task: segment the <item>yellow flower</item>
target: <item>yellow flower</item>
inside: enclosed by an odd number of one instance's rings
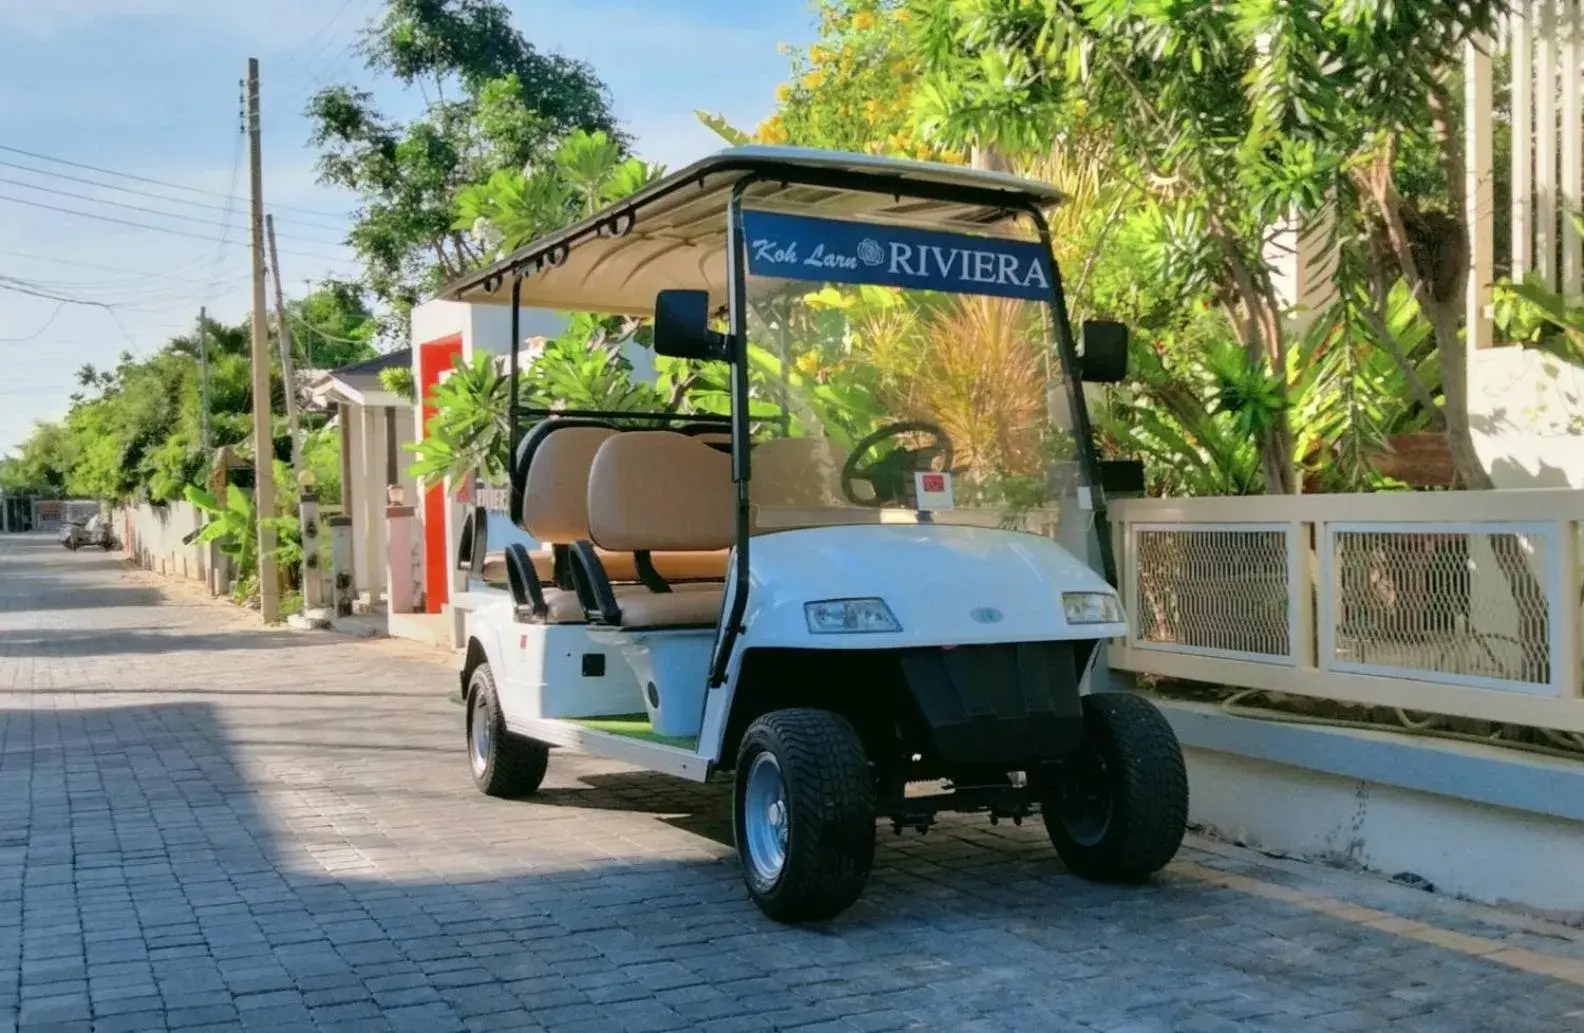
[[[812,376],[819,368],[819,354],[813,350],[802,354],[795,360],[794,365],[798,371],[806,376]]]
[[[828,58],[828,51],[823,47],[817,44],[810,47],[808,53],[810,61],[817,63],[823,63]]]
[[[786,83],[780,83],[776,89],[776,95],[778,102],[784,103],[790,98],[792,90],[790,84]]]
[[[801,81],[804,86],[812,90],[817,90],[825,81],[825,72],[816,69],[807,73],[802,77]]]
[[[894,15],[898,22],[906,23],[912,19],[912,11],[904,7],[896,11]]]
[[[761,123],[757,133],[760,142],[768,144],[778,144],[785,143],[788,137],[783,122],[779,116],[773,116]]]
[[[855,14],[852,18],[852,27],[860,31],[866,31],[874,27],[875,23],[875,18],[872,12],[862,11]]]
[[[865,112],[867,117],[871,120],[875,120],[879,118],[882,109],[879,100],[871,99],[865,103]]]

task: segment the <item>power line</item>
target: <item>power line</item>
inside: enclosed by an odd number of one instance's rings
[[[213,303],[219,288],[221,270],[224,263],[225,248],[230,240],[230,223],[237,201],[236,192],[240,176],[246,127],[243,112],[239,109],[239,120],[234,138],[232,167],[226,193],[228,198],[223,218],[226,224],[217,243],[213,263],[213,269],[201,312]]]
[[[0,176],[0,183],[82,201],[207,225],[229,228],[228,224],[211,219],[100,198],[70,191],[60,190]],[[282,234],[283,237],[305,243],[345,246],[342,242],[310,237]]]
[[[119,219],[94,213],[83,212],[73,209],[31,201],[6,195],[0,193],[0,201],[8,201],[36,208],[64,213],[99,221],[199,240],[210,241],[215,239],[199,234]],[[281,253],[328,262],[341,262],[345,259],[309,253],[289,251],[283,248]],[[226,246],[247,246],[228,241],[223,241]]]
[[[368,341],[342,337],[330,334],[293,312],[289,315],[293,321],[306,328],[325,340],[339,343],[356,344],[368,344]]]
[[[338,51],[331,53],[327,60],[318,63],[317,68],[313,67],[320,57],[334,41],[327,37],[307,58],[295,66],[294,71],[303,73],[301,85],[287,95],[286,103],[294,102],[322,88],[345,67],[349,59],[355,56],[361,45],[361,40],[355,39],[345,45]],[[363,0],[359,4],[360,13],[367,7],[369,0]],[[351,0],[342,6],[343,11],[350,5]],[[327,23],[326,30],[331,26]]]
[[[15,162],[0,160],[0,166],[8,167],[58,180],[65,180],[104,189],[131,194],[183,205],[217,211],[228,212],[232,210],[232,204],[222,205],[174,197],[150,191],[98,181],[57,171],[51,171]],[[284,219],[306,227],[331,230],[339,230],[344,227],[309,221],[299,216],[285,216]]]
[[[177,301],[191,297],[189,292],[181,289],[157,288],[151,293],[145,295],[135,294],[123,297],[111,297],[103,292],[97,292],[94,300],[90,301],[70,293],[72,287],[59,284],[45,283],[15,277],[0,275],[0,288],[37,297],[69,303],[97,307],[119,308],[129,311],[158,311]]]
[[[28,342],[37,338],[47,331],[54,323],[69,302],[61,300],[46,321],[38,330],[27,336],[11,338],[0,338],[0,343],[6,343],[11,344]]]
[[[112,176],[193,193],[218,197],[234,201],[234,196],[210,190],[99,167],[0,144],[0,150],[40,160]],[[343,219],[343,215],[297,206],[277,204],[275,208],[335,219]]]
[[[121,267],[104,265],[72,259],[63,259],[55,257],[0,248],[0,254],[13,257],[36,261],[41,261],[85,269],[127,274],[141,279],[164,280],[196,284],[205,284],[210,281],[203,279],[172,276],[169,272],[161,273],[152,273]],[[172,268],[176,270],[187,268],[203,262],[203,257]]]
[[[283,79],[289,76],[294,70],[305,69],[311,65],[332,41],[328,34],[335,24],[351,5],[354,0],[344,0],[327,21],[317,31],[310,35],[309,41],[320,40],[319,45],[305,55],[300,52],[294,60],[288,62],[277,74]]]

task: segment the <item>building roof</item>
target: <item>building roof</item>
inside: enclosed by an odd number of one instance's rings
[[[321,404],[346,403],[368,406],[403,406],[407,404],[405,400],[387,390],[379,374],[384,370],[410,367],[412,359],[411,348],[405,348],[382,354],[332,370],[319,373],[312,382],[311,391],[315,401]]]

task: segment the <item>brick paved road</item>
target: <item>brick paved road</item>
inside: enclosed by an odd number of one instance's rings
[[[1553,1031],[1584,1028],[1584,941],[1529,922],[1371,879],[1258,858],[1243,851],[1197,842],[1158,884],[1134,891],[1093,886],[1064,875],[1038,830],[953,821],[922,839],[885,834],[867,898],[829,927],[793,930],[767,924],[745,899],[728,847],[725,794],[558,753],[546,791],[533,802],[494,802],[475,793],[467,780],[449,669],[414,647],[253,629],[239,613],[129,571],[99,553],[67,553],[46,538],[0,538],[0,1031],[250,1030],[443,1033],[459,1030],[643,1033],[662,1030],[957,1031]]]

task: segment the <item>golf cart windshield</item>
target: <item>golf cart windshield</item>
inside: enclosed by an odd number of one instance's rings
[[[999,526],[1051,533],[1057,494],[1074,457],[1060,364],[1053,346],[1050,258],[1036,241],[747,211],[743,214],[747,248],[749,349],[754,435],[752,478],[756,531],[845,523],[911,522],[924,512],[932,522]]]

